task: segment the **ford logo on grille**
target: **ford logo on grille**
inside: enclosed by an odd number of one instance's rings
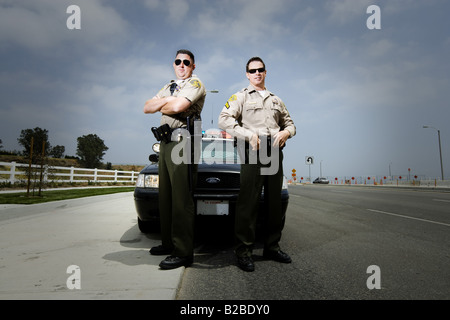
[[[215,177],[209,177],[211,178],[207,178],[206,181],[207,183],[214,184],[220,183],[221,180],[219,178]]]

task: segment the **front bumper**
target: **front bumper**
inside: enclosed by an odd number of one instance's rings
[[[135,205],[138,217],[142,221],[155,221],[159,220],[158,189],[142,188],[135,188],[134,195]],[[238,194],[236,193],[212,193],[200,192],[194,194],[194,201],[196,208],[196,215],[197,213],[197,200],[215,200],[228,201],[229,205],[229,216],[234,216]],[[285,215],[288,206],[289,198],[289,194],[287,190],[282,190],[281,198],[282,202],[282,211]],[[264,211],[264,194],[262,194],[259,205],[260,211],[262,214]]]

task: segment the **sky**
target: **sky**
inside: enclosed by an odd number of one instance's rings
[[[231,95],[248,86],[244,67],[249,58],[259,55],[265,62],[267,70],[266,87],[283,100],[297,128],[297,134],[288,141],[284,153],[284,172],[288,177],[295,168],[298,177],[316,176],[339,177],[387,175],[413,175],[436,178],[441,176],[438,136],[440,130],[444,174],[450,177],[450,25],[448,0],[397,0],[393,1],[357,0],[141,0],[0,0],[0,137],[4,150],[23,150],[17,141],[22,130],[38,127],[48,130],[50,145],[65,145],[66,155],[75,156],[78,136],[97,134],[109,149],[102,160],[114,164],[147,164],[154,138],[149,128],[159,125],[160,115],[144,115],[142,106],[175,76],[172,65],[177,49],[188,49],[195,53],[197,74],[209,91],[216,90],[220,93],[208,93],[202,113],[204,129],[216,127],[219,113]],[[71,4],[80,7],[79,29],[68,28],[67,22],[74,22],[74,11],[66,11]],[[313,166],[306,165],[305,157],[314,157]],[[372,5],[378,6],[379,12],[367,10]],[[423,129],[424,124],[435,128]]]

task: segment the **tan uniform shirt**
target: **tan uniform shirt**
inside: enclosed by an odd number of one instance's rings
[[[296,133],[296,128],[283,101],[276,95],[266,90],[264,98],[251,84],[248,87],[243,89],[234,95],[228,100],[219,117],[219,127],[235,137],[249,141],[255,132],[259,136],[273,136],[280,131],[284,130],[288,130],[292,138]]]
[[[158,94],[161,97],[171,96],[170,86],[174,83],[178,83],[172,95],[173,97],[183,97],[187,99],[191,102],[191,106],[184,112],[174,115],[167,115],[163,114],[161,120],[161,125],[168,124],[173,129],[187,126],[187,122],[186,118],[189,116],[200,116],[205,100],[206,94],[206,90],[200,79],[196,75],[192,75],[192,77],[184,80],[172,81],[161,89]]]

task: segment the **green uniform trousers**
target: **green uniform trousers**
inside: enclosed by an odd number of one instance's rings
[[[281,194],[283,179],[283,172],[282,163],[283,155],[281,150],[279,150],[279,168],[275,175],[261,175],[262,164],[241,164],[240,187],[240,191],[236,208],[235,227],[236,243],[235,252],[238,257],[251,256],[255,241],[259,202],[263,186],[264,186],[264,203],[267,213],[264,219],[264,246],[265,250],[274,251],[280,250],[279,243],[284,225],[284,219],[282,211]]]
[[[193,256],[194,238],[195,207],[189,184],[189,165],[185,163],[175,164],[172,159],[172,151],[178,142],[171,142],[169,143],[161,142],[161,146],[159,158],[159,205],[161,228],[162,245],[167,248],[173,250],[172,255],[179,257]],[[193,178],[193,186],[196,181],[197,165],[192,164]]]

